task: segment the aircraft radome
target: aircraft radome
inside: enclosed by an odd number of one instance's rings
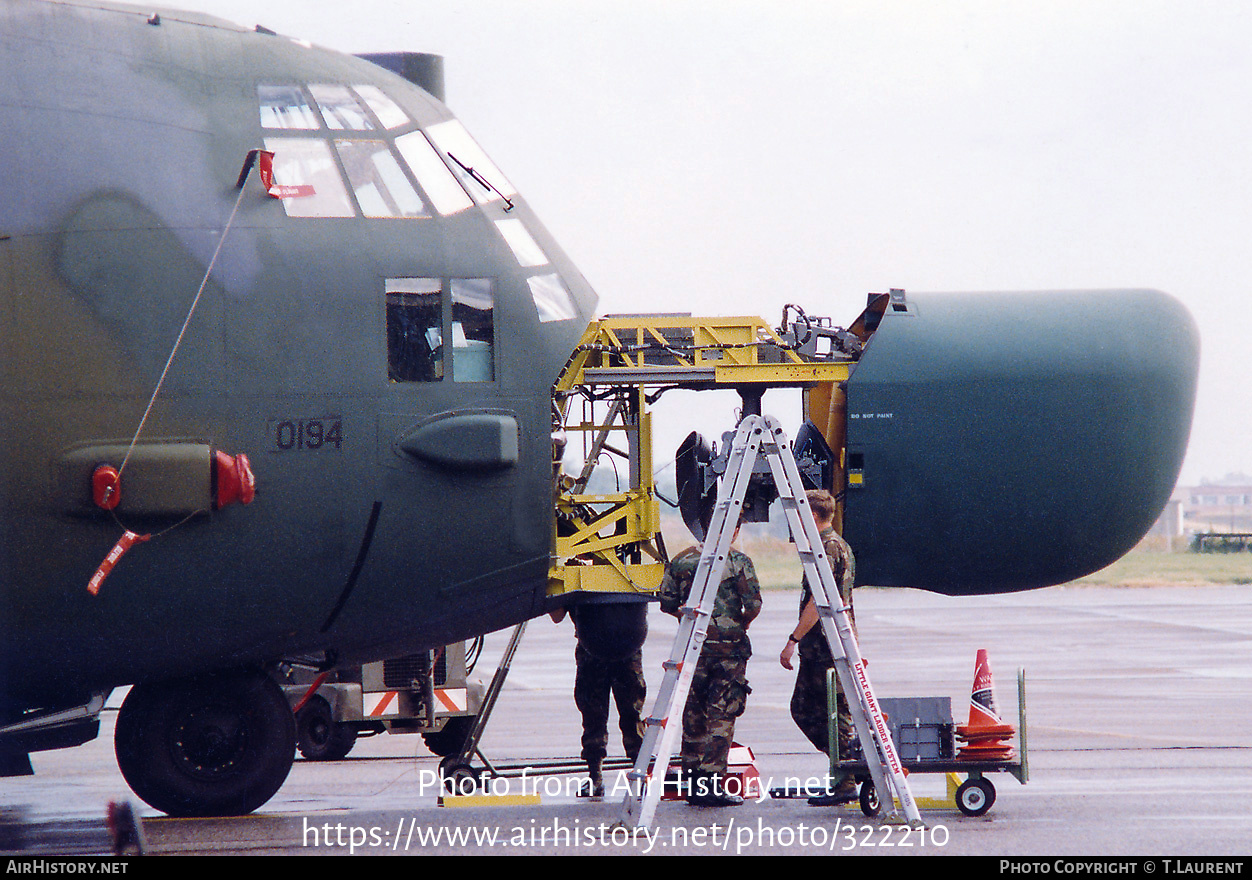
[[[70,0],[0,0],[0,182],[1,413],[9,441],[0,480],[0,773],[29,772],[28,752],[78,745],[97,735],[99,708],[112,688],[133,685],[117,719],[116,754],[126,781],[154,808],[176,815],[241,814],[258,808],[280,788],[295,755],[292,711],[268,672],[281,657],[316,657],[325,667],[383,659],[491,632],[547,611],[554,542],[553,386],[593,318],[597,298],[521,197],[439,99],[439,69],[425,56],[359,59],[195,14]],[[1139,540],[1169,496],[1189,431],[1199,345],[1189,315],[1163,293],[1126,291],[1065,294],[891,297],[860,321],[863,350],[842,404],[826,409],[846,488],[845,526],[864,582],[959,592],[1020,589],[1058,582],[1109,563]],[[424,88],[375,62],[395,63]]]

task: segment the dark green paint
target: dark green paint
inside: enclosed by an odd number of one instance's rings
[[[1128,551],[1150,529],[1173,489],[1188,440],[1200,347],[1194,323],[1180,303],[1160,292],[1133,290],[1050,293],[908,295],[907,312],[889,309],[848,384],[848,453],[851,470],[859,470],[864,484],[848,488],[845,535],[856,551],[859,583],[916,587],[952,594],[996,592],[1058,584],[1102,568]]]
[[[27,709],[74,704],[113,686],[270,661],[284,655],[328,652],[344,660],[383,658],[491,631],[533,616],[543,607],[552,532],[550,387],[594,311],[595,295],[519,196],[507,217],[522,219],[572,291],[578,317],[541,324],[522,269],[495,227],[503,206],[475,207],[451,216],[407,220],[289,218],[253,177],[143,437],[146,444],[189,444],[249,455],[258,482],[256,501],[198,515],[125,556],[94,598],[85,584],[125,527],[157,533],[183,518],[120,512],[120,522],[89,507],[89,484],[66,487],[67,470],[89,473],[72,451],[125,445],[134,432],[236,199],[235,182],[247,152],[262,145],[257,83],[377,85],[423,127],[451,117],[444,104],[404,79],[365,61],[181,12],[161,11],[159,25],[148,24],[149,10],[7,0],[0,3],[0,191],[0,421],[6,437],[0,496],[0,725]],[[399,277],[488,278],[495,282],[495,380],[393,383],[388,380],[384,280]],[[339,426],[338,443],[293,443],[298,425]],[[432,424],[467,427],[433,439],[421,429]]]

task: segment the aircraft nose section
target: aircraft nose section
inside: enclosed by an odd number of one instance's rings
[[[848,385],[848,488],[845,532],[857,555],[860,583],[917,587],[954,594],[1031,588],[1064,582],[1098,570],[1126,553],[1152,526],[1173,490],[1188,441],[1198,372],[1199,338],[1192,316],[1175,299],[1156,290],[1057,293],[911,295],[888,310]]]

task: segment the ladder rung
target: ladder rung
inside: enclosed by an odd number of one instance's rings
[[[636,784],[665,778],[674,747],[673,731],[657,736],[657,728],[665,728],[670,717],[679,718],[682,701],[689,697],[690,682],[681,675],[671,678],[669,674],[683,669],[685,656],[703,644],[712,610],[697,606],[716,593],[710,570],[725,561],[725,554],[716,555],[737,520],[730,516],[740,510],[748,476],[756,472],[757,458],[762,452],[770,457],[770,470],[783,473],[778,490],[803,568],[822,620],[821,630],[833,654],[840,655],[834,662],[842,679],[854,673],[851,657],[860,657],[854,641],[847,640],[850,621],[837,616],[850,613],[825,562],[828,557],[809,520],[807,498],[790,448],[776,421],[748,415],[740,425],[735,436],[704,546],[710,554],[701,556],[688,602],[695,596],[698,605],[684,604],[678,611],[683,622],[675,639],[674,652],[663,664],[666,678],[652,715],[644,719],[649,731],[646,741],[650,752],[647,771],[631,770],[627,776]],[[868,756],[878,753],[879,760],[868,764],[875,785],[891,796],[885,799],[889,805],[896,796],[912,824],[922,824],[907,783],[897,766],[895,749],[889,737],[884,737],[882,714],[865,682],[851,700],[858,736],[865,730],[871,741],[862,744]],[[662,792],[650,784],[624,801],[623,824],[647,828]],[[888,766],[887,755],[892,755],[892,766]]]

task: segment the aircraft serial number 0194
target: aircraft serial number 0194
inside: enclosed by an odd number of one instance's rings
[[[272,420],[268,423],[269,427],[268,433],[273,442],[272,451],[285,452],[300,450],[341,449],[343,440],[342,419],[338,416],[327,416],[317,418]]]

